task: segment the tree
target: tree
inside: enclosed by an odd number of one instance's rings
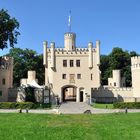
[[[131,57],[138,56],[140,55],[135,52],[136,51],[131,51],[130,54]]]
[[[112,51],[109,55],[109,61],[110,69],[112,70],[116,69],[120,69],[121,71],[121,76],[126,78],[126,86],[131,86],[131,57],[128,51],[123,51],[123,49],[121,48],[116,47],[115,49],[114,47]]]
[[[106,55],[101,55],[101,63],[100,67],[101,73],[101,84],[103,85],[107,85],[108,83],[108,77],[110,77],[111,73],[109,67],[110,69],[109,62],[109,57]]]
[[[131,86],[131,58],[132,56],[136,56],[138,55],[137,53],[133,51],[129,53],[128,51],[124,51],[122,48],[116,47],[117,48],[113,48],[112,52],[108,55],[101,55],[101,63],[100,67],[101,73],[101,81],[102,85],[107,85],[108,79],[108,78],[112,76],[112,70],[119,69],[121,70],[121,76],[126,78],[126,86]]]
[[[8,47],[8,40],[9,42],[10,47],[14,48],[12,47],[14,47],[14,43],[15,45],[17,42],[17,36],[20,34],[17,29],[19,29],[19,23],[15,18],[11,18],[7,11],[3,9],[1,10],[0,11],[0,49],[3,49]]]
[[[35,70],[36,72],[36,76],[38,80],[39,85],[40,84],[44,84],[44,72],[43,59],[43,55],[37,55],[36,51],[35,51],[28,49],[23,50],[19,48],[12,48],[14,49],[10,49],[10,51],[8,55],[9,56],[10,56],[14,58],[14,62],[13,77],[13,81],[15,86],[19,86],[20,82],[21,77],[22,78],[26,78],[27,76],[27,71],[31,70]]]

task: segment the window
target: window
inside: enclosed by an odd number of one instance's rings
[[[93,80],[93,74],[91,74],[91,80]]]
[[[114,82],[114,86],[116,86],[116,82]]]
[[[62,79],[66,79],[66,74],[62,74]]]
[[[77,79],[81,79],[81,74],[77,74]]]
[[[2,96],[2,91],[0,91],[0,96]]]
[[[73,60],[70,60],[70,67],[71,67],[75,66],[73,64]]]
[[[63,67],[67,67],[67,60],[63,60]]]
[[[5,85],[5,79],[2,79],[2,85]]]
[[[70,74],[70,83],[75,83],[75,74]]]
[[[80,60],[76,60],[76,66],[79,67],[80,67]]]

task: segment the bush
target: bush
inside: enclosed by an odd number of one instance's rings
[[[113,104],[114,108],[125,109],[123,108],[134,109],[140,109],[140,102],[118,102]]]
[[[28,102],[34,102],[35,104],[36,101],[34,91],[35,88],[31,87],[26,87],[25,90],[26,96],[25,101]]]
[[[31,102],[19,102],[21,103],[16,103],[15,109],[16,108],[27,109],[25,108],[31,109],[35,108],[35,104]]]
[[[51,108],[51,103],[46,103],[48,104],[43,103],[43,104],[38,103],[34,104],[36,105],[36,108]]]
[[[15,104],[17,103],[11,102],[0,102],[0,109],[10,109],[15,108]]]
[[[24,109],[28,108],[29,109],[44,108],[50,108],[51,106],[51,104],[45,104],[35,103],[37,104],[30,102],[0,102],[0,109]]]

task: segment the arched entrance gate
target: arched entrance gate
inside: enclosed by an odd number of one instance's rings
[[[76,101],[76,95],[77,87],[71,85],[67,85],[67,86],[62,87],[62,100],[63,102],[68,101]]]

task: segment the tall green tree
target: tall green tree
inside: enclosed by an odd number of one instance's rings
[[[108,83],[108,77],[110,77],[111,71],[110,70],[109,59],[108,55],[102,55],[100,56],[101,58],[101,63],[100,67],[101,73],[101,84],[103,85],[107,85]]]
[[[35,51],[28,49],[22,50],[24,49],[16,48],[12,48],[14,49],[10,49],[10,51],[8,55],[9,56],[13,57],[14,59],[14,64],[13,77],[13,81],[15,86],[19,86],[20,82],[21,77],[22,78],[26,78],[27,76],[27,71],[31,70],[35,70],[36,72],[36,76],[38,80],[39,85],[40,84],[44,84],[44,72],[43,59],[43,55],[37,55],[36,51]]]
[[[10,46],[10,47],[14,47],[14,44],[18,43],[17,42],[17,37],[20,33],[18,32],[19,26],[19,22],[14,18],[13,18],[9,15],[7,10],[1,9],[0,12],[0,49],[3,49],[8,47],[8,42]]]
[[[131,57],[133,56],[137,56],[138,54],[134,51],[133,51],[129,53],[128,51],[124,51],[122,48],[116,47],[117,48],[113,48],[112,52],[108,55],[101,55],[101,63],[100,67],[101,73],[101,79],[102,85],[107,85],[108,79],[108,78],[112,76],[112,70],[119,69],[121,70],[121,76],[126,78],[126,86],[131,86]]]
[[[121,48],[117,47],[115,49],[114,47],[112,51],[109,55],[109,62],[110,68],[111,70],[116,69],[120,69],[121,71],[121,76],[126,78],[126,86],[131,86],[131,57],[128,51],[125,51]]]

